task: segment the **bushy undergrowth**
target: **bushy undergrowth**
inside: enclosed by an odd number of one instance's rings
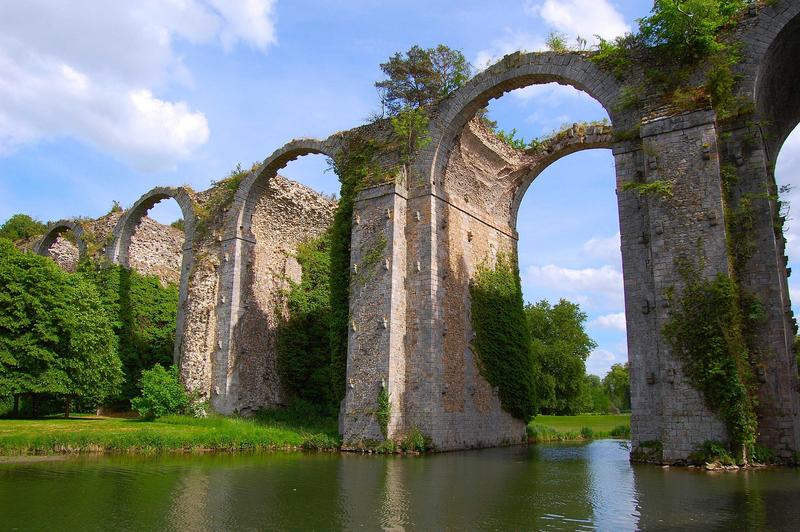
[[[176,366],[166,369],[159,364],[155,364],[151,369],[142,372],[140,382],[141,394],[131,400],[131,406],[143,419],[152,420],[170,414],[176,414],[185,413],[190,403],[189,397],[179,379],[178,370]]]

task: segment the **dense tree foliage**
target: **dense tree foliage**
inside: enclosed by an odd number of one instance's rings
[[[612,403],[607,394],[600,377],[592,374],[584,375],[579,402],[581,413],[599,413],[604,414],[612,412],[613,408]]]
[[[596,345],[583,328],[587,317],[580,309],[578,305],[562,299],[555,306],[544,300],[537,303],[527,305],[525,309],[531,344],[531,352],[537,380],[537,395],[542,413],[564,415],[578,413],[581,409],[581,397],[585,371],[585,361]]]
[[[732,21],[734,16],[748,5],[747,0],[655,0],[654,6],[649,16],[640,20],[639,35],[645,45],[652,46],[659,46],[673,52],[674,58],[684,61],[690,61],[720,50],[723,44],[717,40],[719,29]]]
[[[122,266],[83,262],[78,268],[78,275],[93,283],[99,294],[101,303],[119,340],[119,354],[125,373],[125,382],[116,401],[123,404],[137,394],[141,372],[159,363],[166,366],[172,364],[177,316],[178,290],[174,284],[163,286],[157,277],[143,275]]]
[[[407,107],[418,108],[432,104],[443,98],[462,85],[470,76],[470,66],[460,51],[452,49],[444,45],[426,49],[415,45],[404,54],[397,51],[387,62],[380,65],[381,69],[388,78],[375,83],[381,94],[382,103],[389,114],[395,114]]]
[[[67,415],[73,402],[96,403],[117,393],[123,378],[114,332],[94,287],[80,276],[64,272],[50,259],[17,250],[9,240],[0,239],[0,389],[17,400],[20,396],[37,397],[43,395],[63,399]]]
[[[292,395],[318,404],[332,404],[330,337],[331,315],[330,280],[330,236],[326,234],[320,238],[308,242],[298,247],[297,258],[302,268],[302,280],[298,283],[293,282],[288,294],[288,317],[279,328],[277,347],[278,368],[284,384]]]
[[[0,228],[0,238],[5,238],[14,241],[25,239],[35,236],[44,234],[46,230],[46,225],[39,221],[25,214],[15,214],[8,219]]]
[[[618,363],[613,365],[602,381],[604,391],[616,409],[620,411],[629,411],[631,408],[631,397],[629,367],[629,363],[621,364]]]

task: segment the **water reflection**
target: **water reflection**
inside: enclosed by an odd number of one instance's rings
[[[415,457],[388,457],[324,454],[282,454],[231,456],[195,456],[78,458],[57,462],[0,465],[0,528],[27,530],[57,529],[106,530],[300,529],[305,530],[352,529],[465,529],[644,530],[708,528],[792,530],[800,520],[800,510],[794,501],[800,493],[800,471],[784,469],[712,474],[704,472],[629,465],[627,451],[614,441],[600,441],[585,445],[545,445]]]

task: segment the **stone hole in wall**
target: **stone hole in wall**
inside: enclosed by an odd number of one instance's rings
[[[80,251],[78,245],[77,237],[73,231],[69,229],[58,230],[58,235],[47,249],[45,254],[50,257],[63,269],[69,272],[75,272],[80,258]]]
[[[128,256],[129,266],[140,273],[157,276],[164,285],[169,284],[179,285],[180,280],[183,250],[185,238],[183,214],[177,201],[171,198],[167,198],[158,202],[146,212],[139,222],[132,236]]]
[[[528,176],[517,195],[522,195],[516,214],[520,276],[526,305],[535,305],[544,300],[554,306],[562,299],[578,304],[586,316],[585,329],[596,344],[586,361],[587,374],[603,378],[614,364],[626,364],[628,360],[619,226],[614,159],[610,149],[597,147],[590,149],[579,148],[569,156],[558,157],[539,174]],[[586,93],[569,86],[552,83],[530,86],[512,91],[490,102],[484,115],[507,142],[525,150],[533,150],[541,141],[572,130],[579,134],[591,125],[611,126],[607,112],[598,102]],[[629,409],[630,404],[610,407]],[[599,385],[598,380],[590,377],[593,386]]]

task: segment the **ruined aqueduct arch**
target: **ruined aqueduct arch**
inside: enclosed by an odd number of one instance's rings
[[[177,314],[174,356],[176,363],[180,361],[181,349],[183,339],[189,276],[193,261],[193,246],[197,221],[197,216],[191,192],[183,187],[156,187],[143,195],[128,209],[124,212],[117,222],[113,232],[113,239],[111,244],[106,250],[106,256],[112,263],[130,267],[130,259],[129,252],[132,240],[137,228],[150,209],[163,200],[174,199],[181,208],[184,224],[184,242],[182,248],[182,256],[179,287],[179,297]]]
[[[77,246],[79,253],[79,259],[84,257],[86,253],[86,245],[83,237],[84,233],[83,227],[77,222],[70,220],[60,220],[49,225],[44,235],[34,247],[34,252],[43,256],[48,256],[50,248],[60,236],[69,231],[71,231],[75,237]]]
[[[439,105],[430,126],[431,142],[401,171],[405,178],[361,190],[355,202],[351,242],[351,282],[346,395],[341,407],[340,424],[346,445],[384,437],[375,416],[380,389],[386,387],[392,408],[386,436],[397,440],[416,427],[439,449],[458,449],[521,442],[526,427],[501,409],[497,393],[479,373],[471,348],[469,281],[479,265],[517,247],[516,212],[528,186],[544,168],[563,156],[583,149],[611,148],[615,159],[632,393],[632,445],[655,439],[662,444],[664,461],[682,460],[706,439],[726,440],[726,428],[684,376],[682,365],[662,337],[672,304],[665,294],[682,283],[676,264],[681,259],[698,259],[697,242],[702,243],[702,275],[730,274],[725,202],[752,196],[754,254],[737,274],[740,285],[762,302],[767,318],[754,332],[757,339],[760,441],[785,458],[800,450],[800,397],[792,344],[796,328],[789,302],[784,238],[780,234],[773,167],[779,148],[800,120],[800,74],[795,66],[800,53],[800,0],[780,0],[749,12],[736,31],[736,39],[744,44],[736,94],[754,106],[744,117],[721,120],[710,107],[686,111],[665,106],[619,111],[621,82],[594,64],[585,53],[514,53],[475,77]],[[254,297],[259,288],[257,264],[264,251],[252,223],[258,203],[276,194],[277,171],[292,159],[312,153],[336,158],[349,132],[324,140],[300,139],[281,147],[243,180],[221,219],[203,238],[204,267],[198,269],[192,251],[195,218],[190,203],[179,189],[157,189],[145,195],[119,222],[108,258],[126,265],[128,244],[138,221],[157,200],[174,196],[184,210],[187,236],[181,280],[181,308],[190,308],[177,332],[193,331],[178,346],[184,379],[210,398],[213,408],[226,414],[276,404],[274,394],[248,395],[248,388],[277,386],[264,346],[243,345],[241,339],[259,319]],[[553,82],[570,85],[593,96],[608,111],[612,126],[579,126],[546,142],[542,151],[519,155],[484,133],[471,118],[490,100],[518,87]],[[626,183],[649,183],[668,179],[673,195],[668,201],[627,190]],[[293,188],[293,210],[273,223],[291,225],[313,197]],[[61,221],[36,247],[40,254],[64,230],[80,228]],[[733,169],[738,179],[724,194],[721,174]],[[200,347],[185,347],[204,326],[207,338]],[[202,269],[203,283],[188,276]]]
[[[245,295],[253,268],[254,250],[257,242],[251,228],[255,207],[261,197],[270,193],[269,184],[279,171],[291,161],[306,155],[319,154],[334,158],[339,150],[339,139],[335,135],[327,140],[309,139],[295,139],[274,152],[255,170],[251,172],[243,179],[234,196],[232,204],[225,215],[223,231],[219,238],[223,260],[220,269],[219,300],[222,304],[217,307],[217,343],[213,357],[210,396],[212,406],[219,412],[231,413],[242,409],[240,384],[243,348],[236,343],[240,323],[248,308]]]

